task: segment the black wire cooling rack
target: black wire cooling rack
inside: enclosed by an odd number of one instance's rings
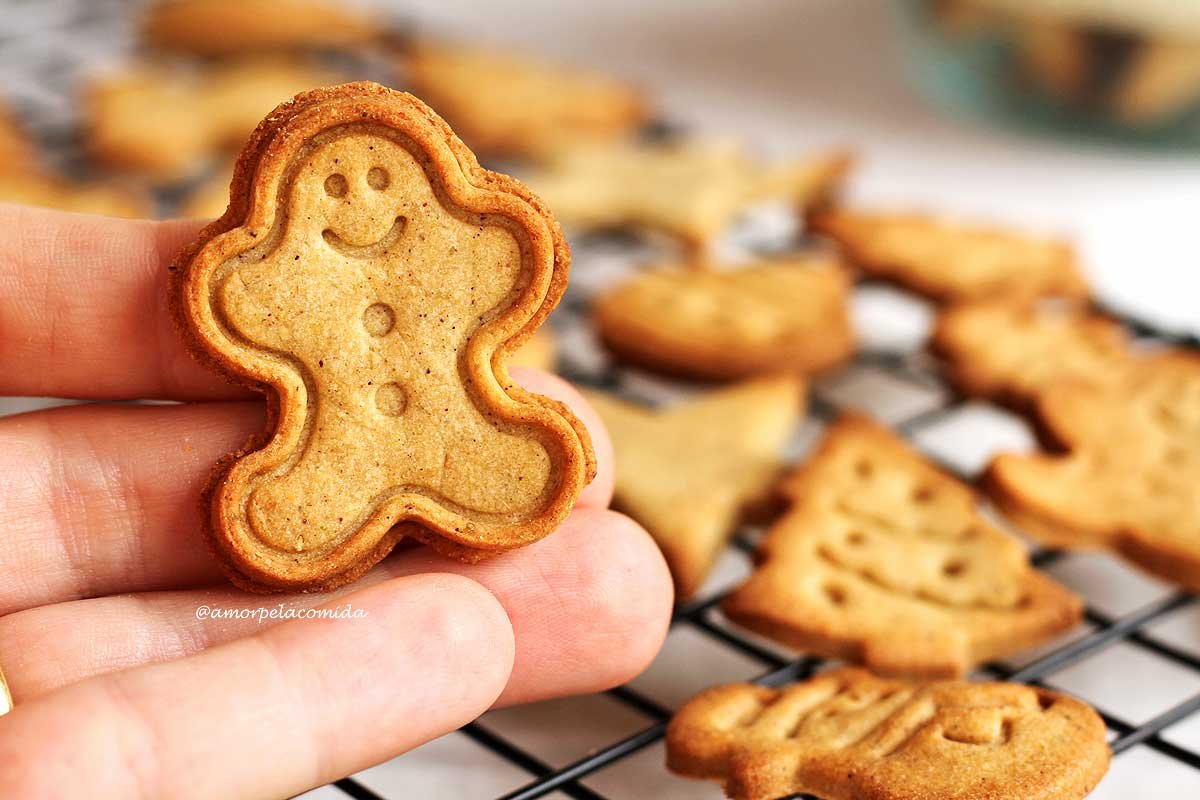
[[[645,718],[645,727],[564,765],[553,765],[482,721],[461,729],[472,741],[529,774],[529,781],[500,796],[498,800],[532,800],[554,794],[584,800],[602,800],[607,796],[580,781],[661,741],[674,710],[628,685],[609,690],[607,696]],[[997,662],[981,666],[976,676],[1042,686],[1047,675],[1093,657],[1120,641],[1148,651],[1194,673],[1200,689],[1200,657],[1145,633],[1146,628],[1166,615],[1200,602],[1200,597],[1178,591],[1124,614],[1105,613],[1088,597],[1084,620],[1092,630],[1018,668]],[[810,655],[790,658],[720,618],[718,606],[730,588],[676,608],[671,629],[686,627],[762,665],[755,682],[774,686],[810,676],[826,662]],[[892,378],[938,395],[936,404],[886,422],[909,441],[970,403],[944,382],[933,359],[922,349],[867,349],[860,350],[844,371],[860,367],[883,372]],[[587,237],[577,245],[573,281],[577,283],[552,319],[561,338],[572,344],[578,335],[587,338],[589,297],[602,282],[589,270],[604,271],[620,249],[634,245],[623,238]],[[1200,710],[1200,691],[1172,707],[1139,724],[1097,707],[1109,730],[1111,748],[1115,758],[1140,744],[1200,772],[1200,753],[1161,738],[1159,732]],[[573,382],[645,401],[647,381],[652,386],[657,379],[568,346],[561,356],[560,373]],[[1199,349],[1200,343],[1196,336],[1173,334],[1124,315],[1108,312],[1145,344]],[[830,422],[843,408],[818,390],[811,393],[809,417],[818,423]],[[352,777],[333,784],[344,793],[360,800],[381,800],[385,797]],[[732,539],[730,546],[749,555],[757,548],[753,529],[746,529]],[[1040,548],[1031,553],[1034,564],[1043,568],[1064,557],[1063,551]],[[930,455],[938,465],[970,484],[975,477],[961,467]],[[770,252],[780,248],[779,239],[759,241],[753,249]],[[876,285],[867,281],[855,291],[871,290]],[[637,258],[625,258],[626,266]]]

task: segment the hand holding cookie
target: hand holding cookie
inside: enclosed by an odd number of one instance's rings
[[[42,764],[70,757],[72,770],[0,770],[0,796],[289,796],[371,765],[462,725],[490,706],[598,690],[626,681],[651,659],[663,635],[670,605],[669,577],[655,546],[634,523],[607,510],[612,481],[607,440],[589,408],[565,384],[541,373],[513,371],[519,386],[565,404],[590,428],[599,452],[599,469],[553,537],[478,564],[464,564],[422,548],[403,549],[336,595],[281,595],[268,601],[230,586],[203,541],[197,498],[215,461],[264,425],[264,406],[250,393],[200,368],[175,334],[165,307],[165,268],[180,247],[197,236],[197,224],[132,222],[5,207],[0,208],[0,393],[104,401],[141,398],[179,401],[161,405],[75,405],[0,419],[0,476],[6,491],[0,509],[0,562],[11,579],[0,583],[0,659],[16,705],[0,722],[0,765]],[[275,607],[295,616],[310,609],[346,609],[366,616],[263,624],[252,614]],[[200,608],[250,616],[200,619]],[[125,767],[134,761],[147,768],[136,774]]]
[[[199,358],[270,399],[267,430],[219,466],[206,492],[209,541],[234,582],[251,590],[328,590],[356,578],[386,555],[403,536],[415,538],[467,562],[537,541],[560,524],[597,467],[587,431],[563,404],[522,390],[507,374],[507,358],[544,322],[565,289],[570,253],[551,214],[522,184],[484,169],[444,122],[413,96],[364,82],[308,92],[277,108],[251,137],[235,170],[229,210],[172,264],[172,301],[180,327]]]

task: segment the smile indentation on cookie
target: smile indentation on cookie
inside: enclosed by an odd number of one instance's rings
[[[346,241],[331,229],[326,229],[322,232],[322,236],[328,245],[344,256],[363,259],[376,258],[382,255],[395,245],[403,233],[407,222],[406,217],[398,216],[389,230],[380,238],[374,242],[362,245],[354,244]]]

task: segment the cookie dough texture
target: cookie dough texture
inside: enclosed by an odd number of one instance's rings
[[[579,69],[543,62],[523,55],[445,43],[417,42],[404,55],[403,62],[409,87],[448,120],[469,145],[478,152],[500,156],[537,157],[576,141],[606,141],[629,135],[648,120],[648,105],[639,90],[617,79]]]
[[[1068,695],[1018,684],[950,682],[919,683],[882,679],[860,669],[842,668],[778,688],[742,683],[710,687],[687,702],[670,722],[666,736],[668,767],[683,775],[722,781],[729,797],[735,800],[770,800],[795,794],[814,794],[826,800],[1081,800],[1105,775],[1110,761],[1104,722],[1093,709]]]
[[[1001,454],[994,459],[983,479],[995,503],[1023,529],[1053,546],[1109,548],[1153,574],[1193,590],[1200,590],[1200,409],[1200,356],[1189,352],[1170,352],[1144,358],[1109,386],[1077,382],[1057,385],[1041,397],[1036,407],[1037,419],[1050,450],[1032,454]]]
[[[755,572],[722,603],[722,610],[734,622],[800,650],[860,663],[881,674],[928,678],[959,677],[975,665],[1029,648],[1077,625],[1083,604],[1074,594],[1030,566],[1026,547],[979,516],[973,491],[928,463],[893,433],[862,416],[847,415],[832,425],[820,447],[805,465],[784,479],[781,489],[791,507],[769,530],[759,550]]]
[[[976,299],[1051,297],[1084,298],[1090,293],[1072,248],[1067,242],[944,218],[917,214],[863,212],[833,208],[809,215],[810,229],[835,241],[850,262],[870,276],[893,281],[937,301],[949,302]]]
[[[1120,324],[1075,304],[997,301],[979,301],[954,305],[940,313],[931,341],[932,348],[946,360],[948,377],[964,394],[997,401],[1025,411],[1056,383],[1078,381],[1104,386],[1119,380],[1133,360],[1128,336]]]
[[[180,324],[198,356],[270,398],[267,431],[219,464],[205,496],[209,538],[234,582],[250,589],[326,590],[352,580],[384,556],[402,536],[414,537],[447,554],[467,561],[528,544],[553,531],[596,470],[587,432],[563,404],[521,389],[508,377],[507,359],[544,321],[565,289],[570,253],[549,211],[525,187],[510,178],[484,170],[444,123],[415,97],[362,82],[305,93],[271,112],[252,136],[235,171],[231,206],[179,259],[172,297]]]
[[[850,357],[855,342],[848,309],[850,283],[847,273],[832,258],[808,257],[728,269],[695,270],[670,268],[639,272],[598,299],[594,313],[597,330],[607,347],[624,360],[663,372],[699,379],[728,380],[787,370],[811,375],[835,366]]]
[[[674,578],[677,601],[684,602],[696,594],[744,513],[763,503],[782,468],[781,453],[803,415],[803,382],[796,376],[773,376],[737,384],[664,409],[649,409],[594,391],[586,395],[605,423],[612,438],[616,458],[615,503],[646,527],[661,549]]]

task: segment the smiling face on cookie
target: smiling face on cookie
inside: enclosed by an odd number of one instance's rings
[[[373,143],[364,144],[357,136],[342,136],[317,146],[301,166],[292,183],[288,205],[290,214],[305,220],[304,228],[307,234],[318,228],[322,237],[328,245],[344,255],[364,258],[377,257],[398,240],[407,222],[405,211],[413,196],[404,189],[415,179],[420,180],[420,166],[396,142],[377,136]]]
[[[258,246],[227,261],[217,274],[215,301],[231,330],[251,347],[292,363],[306,398],[303,442],[286,468],[255,476],[242,504],[256,539],[287,554],[320,552],[340,545],[374,512],[412,508],[415,502],[443,506],[473,523],[505,524],[539,514],[557,485],[560,455],[538,426],[501,421],[483,399],[468,364],[474,340],[512,307],[529,287],[531,269],[511,220],[499,214],[469,213],[453,204],[410,143],[365,125],[320,136],[283,173],[279,214],[273,231]],[[474,357],[490,363],[490,349],[480,349]]]

